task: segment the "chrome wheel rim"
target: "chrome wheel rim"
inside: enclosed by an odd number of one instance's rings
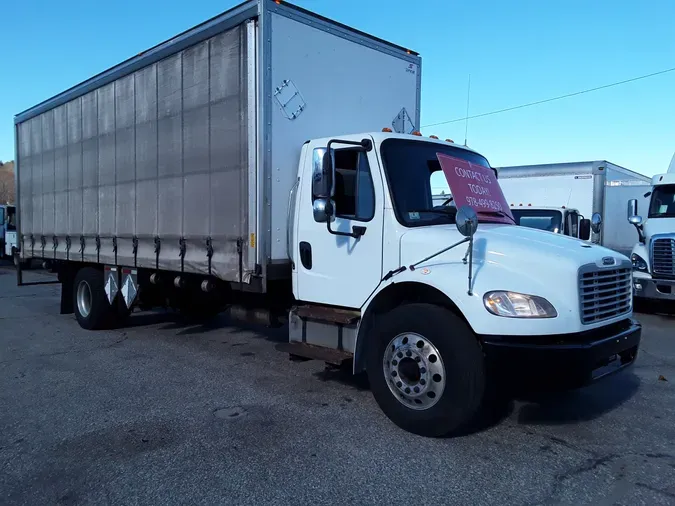
[[[410,409],[419,410],[429,409],[437,403],[441,397],[444,390],[446,378],[442,358],[437,348],[427,339],[423,336],[415,333],[404,333],[398,335],[391,340],[385,351],[383,359],[383,370],[387,384],[396,399]]]
[[[85,281],[81,281],[78,286],[77,291],[77,304],[79,312],[84,318],[88,317],[91,311],[92,301],[92,297],[91,290],[89,284]]]

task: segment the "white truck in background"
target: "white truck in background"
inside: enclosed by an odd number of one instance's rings
[[[649,299],[671,303],[675,302],[675,154],[666,173],[653,176],[651,181],[652,187],[643,197],[648,200],[643,206],[638,199],[631,199],[628,203],[628,222],[638,230],[638,241],[632,249],[631,258],[633,269],[633,277],[634,297],[641,299]],[[644,217],[638,213],[641,209],[645,213]]]
[[[0,205],[0,258],[15,258],[15,254],[18,250],[17,245],[16,220],[16,207],[12,205]],[[14,261],[17,262],[18,258]]]
[[[282,318],[288,323],[288,353],[367,372],[375,400],[391,420],[408,431],[430,436],[461,432],[471,424],[487,401],[492,385],[513,381],[575,388],[631,365],[637,354],[642,327],[633,319],[630,259],[602,247],[514,225],[493,170],[484,156],[470,149],[420,135],[420,57],[415,53],[280,1],[262,0],[247,2],[15,116],[21,258],[47,260],[62,284],[61,313],[74,313],[81,327],[94,330],[122,324],[131,310],[167,305],[183,312],[206,316],[228,306],[231,316],[273,323]],[[431,180],[435,173],[445,178],[458,206],[433,207]]]
[[[515,217],[525,216],[529,224],[558,228],[556,232],[587,240],[590,227],[590,239],[592,243],[601,245],[629,256],[633,247],[635,236],[631,226],[623,217],[626,204],[630,199],[644,200],[644,195],[650,188],[651,178],[601,159],[597,161],[502,167],[497,168],[501,185]]]
[[[591,219],[583,217],[578,209],[568,208],[565,206],[556,207],[548,206],[534,206],[531,204],[523,205],[522,203],[517,205],[510,203],[510,208],[515,220],[518,225],[556,233],[584,240],[590,240],[592,226]]]

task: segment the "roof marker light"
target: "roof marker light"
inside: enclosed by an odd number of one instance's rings
[[[429,138],[434,139],[439,139],[438,136],[434,135],[430,135]]]
[[[413,131],[412,134],[412,135],[417,136],[422,136],[421,132],[417,131]]]
[[[382,128],[382,132],[391,133],[392,131],[392,129],[387,127],[383,127],[385,128]]]
[[[446,142],[453,143],[454,145],[454,141],[453,140],[448,138],[449,139],[445,139]]]

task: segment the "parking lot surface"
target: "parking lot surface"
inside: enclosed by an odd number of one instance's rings
[[[675,317],[637,314],[644,326],[640,355],[634,367],[580,391],[537,399],[513,401],[489,426],[470,435],[453,439],[427,439],[402,432],[382,414],[364,384],[317,362],[292,362],[274,346],[285,339],[285,331],[232,325],[224,316],[209,326],[187,325],[169,314],[134,314],[128,329],[90,333],[80,329],[72,315],[59,315],[59,285],[16,287],[14,270],[0,266],[0,504],[348,504],[675,504]],[[42,271],[26,272],[27,281],[51,279]]]

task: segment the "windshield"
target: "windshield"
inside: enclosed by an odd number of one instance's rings
[[[381,152],[386,175],[390,188],[396,216],[400,223],[409,227],[454,223],[456,210],[447,187],[440,199],[437,185],[446,184],[436,153],[445,154],[452,157],[459,158],[484,167],[490,168],[488,161],[481,155],[459,148],[444,144],[403,139],[386,139],[381,146]],[[491,221],[489,217],[480,216],[480,221]]]
[[[671,217],[675,217],[675,185],[664,185],[655,187],[652,194],[648,218]]]
[[[517,224],[521,226],[557,233],[560,233],[562,222],[562,214],[560,211],[552,210],[539,210],[517,209],[511,209],[511,211]]]

